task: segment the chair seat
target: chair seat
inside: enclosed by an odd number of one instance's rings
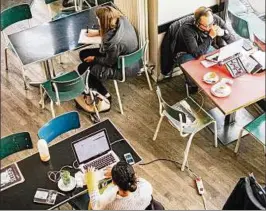
[[[172,108],[177,109],[182,102],[185,101],[190,107],[191,112],[192,110],[193,115],[196,119],[196,120],[193,124],[189,124],[186,128],[185,126],[183,132],[188,133],[193,133],[197,132],[202,129],[207,125],[208,125],[213,122],[214,122],[214,119],[202,108],[193,100],[189,97],[171,106]],[[175,119],[168,114],[166,113],[167,118],[174,124],[174,126],[180,129],[180,122]]]
[[[82,81],[80,81],[77,85],[75,89],[70,91],[64,92],[59,92],[59,96],[60,102],[63,102],[75,99],[77,96],[81,95],[85,88],[84,82]],[[42,86],[45,90],[52,101],[56,102],[56,94],[53,88],[51,80],[48,80],[42,84]],[[58,81],[67,81],[72,80],[80,76],[78,74],[76,71],[72,71],[72,72],[67,73],[58,77],[53,79],[54,81],[55,79]]]
[[[253,121],[251,122],[243,128],[246,130],[252,135],[259,141],[264,145],[265,145],[265,121],[266,115],[264,112],[264,114],[260,116]]]

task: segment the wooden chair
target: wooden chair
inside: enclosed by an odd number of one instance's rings
[[[125,82],[126,78],[126,68],[131,66],[142,60],[143,62],[143,66],[144,70],[150,90],[152,90],[152,88],[150,80],[147,69],[147,63],[145,55],[148,45],[148,41],[146,41],[144,45],[139,49],[135,52],[131,54],[127,55],[120,56],[118,59],[118,69],[122,71],[122,79],[118,82]],[[116,91],[117,96],[121,114],[124,114],[120,95],[117,82],[118,80],[114,80],[114,84]]]
[[[187,162],[189,150],[194,136],[196,133],[203,129],[210,124],[214,124],[214,132],[215,130],[214,139],[214,144],[216,148],[218,144],[217,141],[217,126],[216,122],[211,115],[210,115],[194,101],[191,97],[187,97],[187,98],[171,106],[166,103],[162,97],[161,92],[159,87],[157,85],[157,94],[159,101],[159,112],[161,117],[159,121],[154,135],[153,140],[156,140],[163,118],[166,117],[172,126],[177,129],[182,137],[186,137],[189,136],[189,138],[184,154],[183,164],[182,165],[181,170],[184,171]],[[196,121],[189,120],[190,114]],[[187,112],[183,109],[184,107],[187,111]]]
[[[263,114],[248,124],[240,131],[239,137],[234,151],[237,153],[239,149],[240,144],[242,135],[243,132],[246,131],[250,134],[260,143],[264,146],[264,150],[266,154],[265,147],[265,121],[266,115],[265,113]]]
[[[6,9],[1,12],[1,29],[2,35],[4,39],[6,44],[5,53],[5,66],[7,71],[8,69],[7,50],[10,49],[12,50],[15,55],[17,55],[17,54],[10,43],[6,38],[7,37],[5,33],[4,34],[4,29],[16,23],[24,20],[28,20],[28,24],[30,28],[31,27],[30,20],[32,18],[32,14],[30,8],[31,7],[27,4],[21,4]],[[25,89],[29,88],[28,87],[26,81],[25,71],[22,62],[21,65],[22,73],[24,84]]]
[[[18,133],[14,134],[1,138],[0,144],[1,146],[0,155],[0,159],[2,159],[10,155],[20,151],[28,149],[32,149],[33,147],[32,141],[29,133],[27,132],[20,132],[22,133]]]

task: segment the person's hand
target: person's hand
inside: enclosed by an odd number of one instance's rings
[[[94,61],[95,57],[96,56],[89,56],[83,60],[86,62],[90,62]]]
[[[99,30],[91,29],[89,29],[87,35],[89,37],[99,36],[100,34],[99,35]]]
[[[95,189],[96,187],[97,189],[97,181],[95,169],[94,167],[89,167],[86,172],[85,175],[85,179],[87,186],[88,190],[91,191]]]
[[[222,27],[216,26],[216,32],[217,36],[224,36],[225,31],[223,30],[225,29],[220,28]]]
[[[213,26],[212,26],[209,32],[209,36],[213,39],[217,36],[217,31],[216,33],[217,26],[215,25]]]
[[[112,177],[111,172],[112,169],[113,168],[109,167],[105,169],[104,174],[105,178],[109,178],[108,179]]]

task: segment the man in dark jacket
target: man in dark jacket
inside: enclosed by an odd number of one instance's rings
[[[173,29],[178,26],[178,24],[172,25],[175,27],[170,27],[171,33],[176,33],[176,35],[170,35],[174,41],[170,40],[168,42],[174,44],[171,46],[170,53],[173,57],[169,56],[172,61],[168,62],[173,65],[171,66],[162,66],[162,70],[163,74],[168,73],[172,69],[174,64],[180,65],[184,63],[198,58],[201,56],[214,50],[213,46],[211,45],[215,45],[219,48],[224,46],[235,41],[235,37],[230,33],[224,21],[220,17],[213,15],[211,9],[204,7],[199,7],[194,13],[194,18],[187,22],[181,25],[178,29]],[[192,92],[196,92],[196,89],[192,82],[191,83],[186,76],[186,80]],[[162,59],[162,65],[166,63],[163,58]],[[166,50],[165,46],[162,46],[162,53],[165,48]]]

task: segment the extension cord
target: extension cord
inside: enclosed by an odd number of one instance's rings
[[[195,180],[197,188],[199,195],[205,194],[203,193],[205,192],[204,189],[203,183],[201,177],[197,177]]]

